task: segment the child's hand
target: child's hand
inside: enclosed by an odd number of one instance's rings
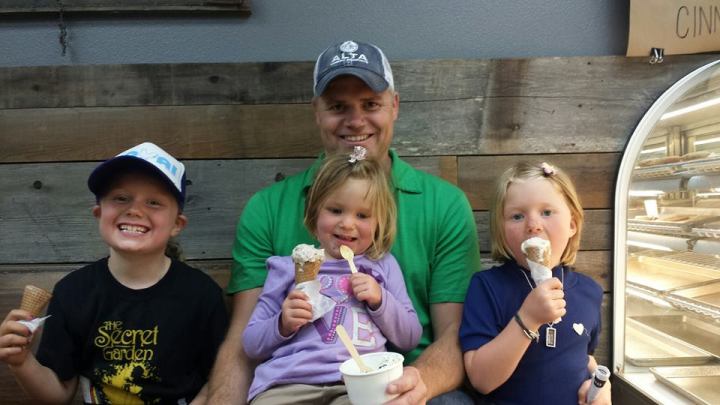
[[[578,391],[578,405],[609,405],[612,403],[611,398],[611,385],[610,381],[606,381],[605,385],[601,388],[597,395],[595,399],[591,403],[586,402],[587,393],[592,382],[592,378],[585,381],[581,386]]]
[[[363,301],[373,310],[377,310],[380,306],[382,302],[382,292],[380,287],[376,280],[370,275],[362,273],[354,273],[351,277],[351,285],[354,295],[359,301]]]
[[[528,328],[536,330],[544,323],[549,323],[565,315],[566,311],[565,309],[566,303],[564,299],[564,294],[560,280],[554,277],[541,283],[528,294],[519,311],[521,317],[525,322]]]
[[[30,344],[32,339],[32,335],[27,327],[17,322],[20,320],[25,320],[30,321],[33,317],[29,312],[17,309],[10,312],[0,326],[0,360],[12,366],[19,366],[24,363],[30,351]]]
[[[280,335],[287,337],[293,334],[312,319],[312,307],[307,296],[304,292],[297,290],[292,290],[285,299],[282,305],[280,324]]]

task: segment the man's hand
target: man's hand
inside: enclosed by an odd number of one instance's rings
[[[409,366],[404,368],[403,372],[403,376],[389,384],[386,392],[391,395],[398,394],[400,395],[386,404],[389,405],[418,404],[422,405],[426,403],[427,388],[418,371],[415,367]]]
[[[431,312],[435,341],[425,349],[418,359],[411,366],[405,367],[403,376],[389,385],[388,392],[400,393],[398,397],[388,403],[393,405],[412,404],[424,404],[431,398],[458,388],[461,384],[465,374],[463,362],[458,339],[458,330],[462,314],[462,304],[456,303],[441,303],[431,305]]]

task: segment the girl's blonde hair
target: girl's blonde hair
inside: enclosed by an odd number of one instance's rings
[[[378,259],[390,250],[395,238],[397,210],[393,196],[389,178],[378,161],[369,158],[351,163],[347,154],[335,154],[327,157],[315,177],[313,184],[307,194],[304,221],[305,226],[314,235],[320,211],[327,198],[350,179],[367,180],[369,184],[368,192],[365,198],[370,201],[372,213],[377,219],[377,225],[371,245],[364,254],[373,259]]]
[[[564,171],[556,166],[543,162],[537,163],[521,162],[506,170],[500,177],[495,188],[494,198],[491,202],[490,217],[491,242],[492,246],[491,254],[493,259],[499,261],[513,260],[511,251],[505,242],[503,211],[508,189],[513,182],[540,179],[544,179],[550,182],[563,196],[578,230],[570,239],[560,260],[564,264],[570,265],[574,263],[579,247],[584,218],[584,214],[576,190],[572,181]]]

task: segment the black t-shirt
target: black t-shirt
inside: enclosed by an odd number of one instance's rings
[[[105,258],[69,274],[56,284],[48,310],[50,317],[46,322],[37,355],[39,362],[53,370],[63,382],[79,375],[83,398],[86,403],[124,403],[181,404],[191,401],[206,382],[218,348],[223,339],[228,320],[221,288],[206,274],[181,262],[173,261],[167,274],[156,284],[146,289],[134,290],[123,286],[111,275]]]

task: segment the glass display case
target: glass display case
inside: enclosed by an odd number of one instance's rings
[[[720,66],[719,61],[702,67],[679,81],[658,99],[639,124],[629,143],[621,164],[616,191],[613,368],[617,378],[654,403],[697,403],[720,404]]]

